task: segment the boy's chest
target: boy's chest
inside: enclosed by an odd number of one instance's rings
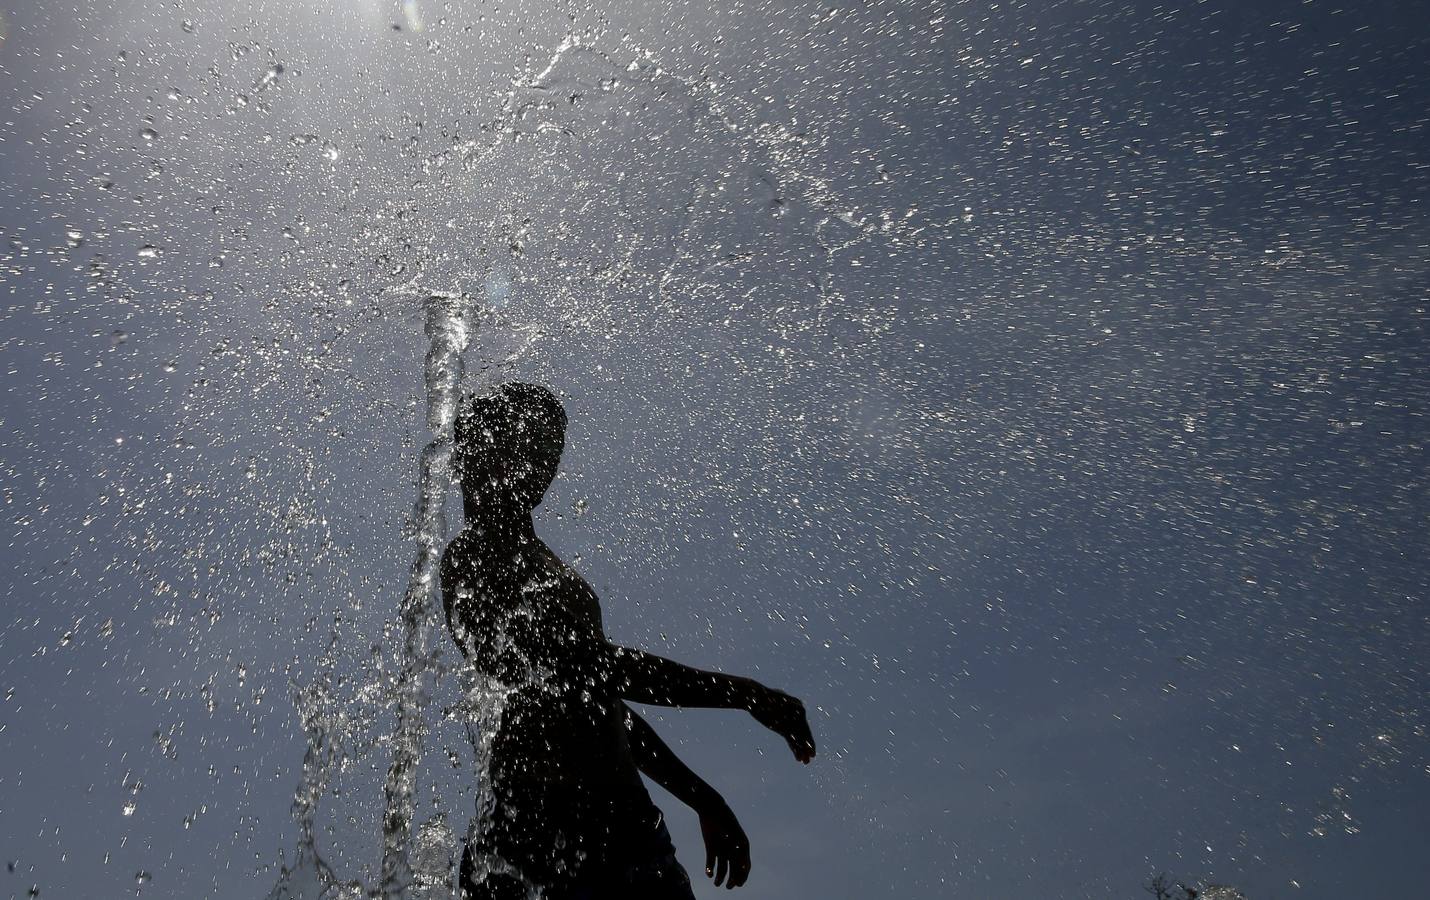
[[[582,576],[548,551],[517,559],[473,561],[468,579],[458,579],[458,602],[474,617],[479,631],[506,635],[556,645],[604,639],[599,601],[594,591]],[[464,596],[470,596],[470,603],[461,603]]]
[[[581,575],[553,556],[543,562],[540,580],[543,586],[537,605],[553,620],[559,620],[581,633],[581,637],[602,637],[602,622],[599,601],[594,591]]]

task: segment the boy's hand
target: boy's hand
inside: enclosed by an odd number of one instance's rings
[[[811,730],[808,724],[803,703],[796,698],[780,690],[764,687],[756,695],[749,710],[756,720],[785,739],[797,760],[806,764],[815,756],[815,747]]]
[[[705,870],[708,877],[712,877],[715,885],[720,886],[723,880],[728,890],[746,883],[751,867],[748,839],[733,813],[722,799],[716,798],[700,811],[699,819],[706,850]]]

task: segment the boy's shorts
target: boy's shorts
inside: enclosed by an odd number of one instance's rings
[[[536,887],[536,895],[546,900],[695,900],[689,876],[677,859],[668,829],[661,816],[654,828],[637,835],[620,848],[619,857],[590,865],[569,881]],[[530,884],[516,868],[487,853],[486,874],[476,883],[476,849],[469,839],[462,861],[461,876],[462,900],[528,900],[531,896]]]

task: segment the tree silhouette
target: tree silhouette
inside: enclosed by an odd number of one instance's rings
[[[1248,900],[1245,894],[1235,887],[1218,884],[1207,884],[1201,888],[1191,887],[1162,873],[1155,876],[1143,886],[1144,891],[1153,896],[1155,900]]]
[[[1200,892],[1179,882],[1174,882],[1164,873],[1154,877],[1144,886],[1144,890],[1158,900],[1197,900]]]

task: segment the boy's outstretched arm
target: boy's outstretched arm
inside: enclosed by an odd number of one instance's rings
[[[739,887],[747,880],[751,867],[748,838],[722,796],[684,764],[640,715],[626,705],[622,704],[631,749],[638,769],[698,814],[706,850],[705,871],[717,887],[724,881],[727,888]]]
[[[605,657],[617,694],[624,699],[653,705],[741,709],[749,712],[762,724],[783,737],[798,760],[806,764],[815,756],[815,747],[803,705],[797,698],[749,678],[696,669],[643,651],[607,644]]]

